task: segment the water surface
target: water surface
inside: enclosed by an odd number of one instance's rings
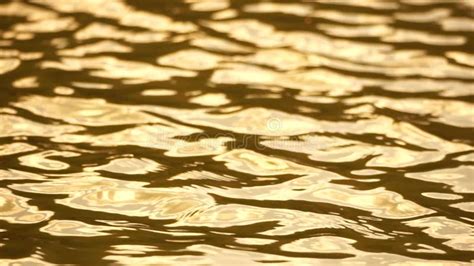
[[[194,0],[177,1],[71,0],[0,1],[0,263],[96,264],[101,263],[146,264],[255,265],[259,264],[292,265],[406,265],[432,263],[439,265],[470,265],[474,258],[474,1],[406,0],[395,1],[369,0],[258,1]]]

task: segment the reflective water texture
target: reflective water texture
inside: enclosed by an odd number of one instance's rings
[[[474,0],[309,0],[305,1],[197,0],[18,0],[0,2],[0,263],[96,263],[206,265],[312,265],[319,264],[342,265],[470,265],[474,258]]]

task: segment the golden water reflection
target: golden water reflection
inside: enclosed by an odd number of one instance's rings
[[[183,0],[154,2],[115,0],[9,0],[0,2],[0,230],[0,264],[151,264],[244,265],[265,264],[300,265],[470,265],[474,260],[474,188],[472,180],[474,176],[474,102],[473,1],[403,0],[353,0],[269,1]]]

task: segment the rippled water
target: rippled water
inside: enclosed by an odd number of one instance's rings
[[[255,1],[197,0],[173,1],[73,0],[0,1],[0,262],[85,263],[248,265],[266,263],[282,265],[346,264],[393,265],[435,262],[445,265],[471,264],[474,259],[474,0],[407,0],[393,1],[371,0]]]

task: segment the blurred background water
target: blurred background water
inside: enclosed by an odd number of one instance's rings
[[[474,82],[474,1],[470,0],[328,0],[286,1],[214,0],[27,0],[0,2],[0,263],[82,263],[251,265],[255,264],[302,265],[326,264],[409,265],[437,262],[440,266],[470,264],[474,258]]]

